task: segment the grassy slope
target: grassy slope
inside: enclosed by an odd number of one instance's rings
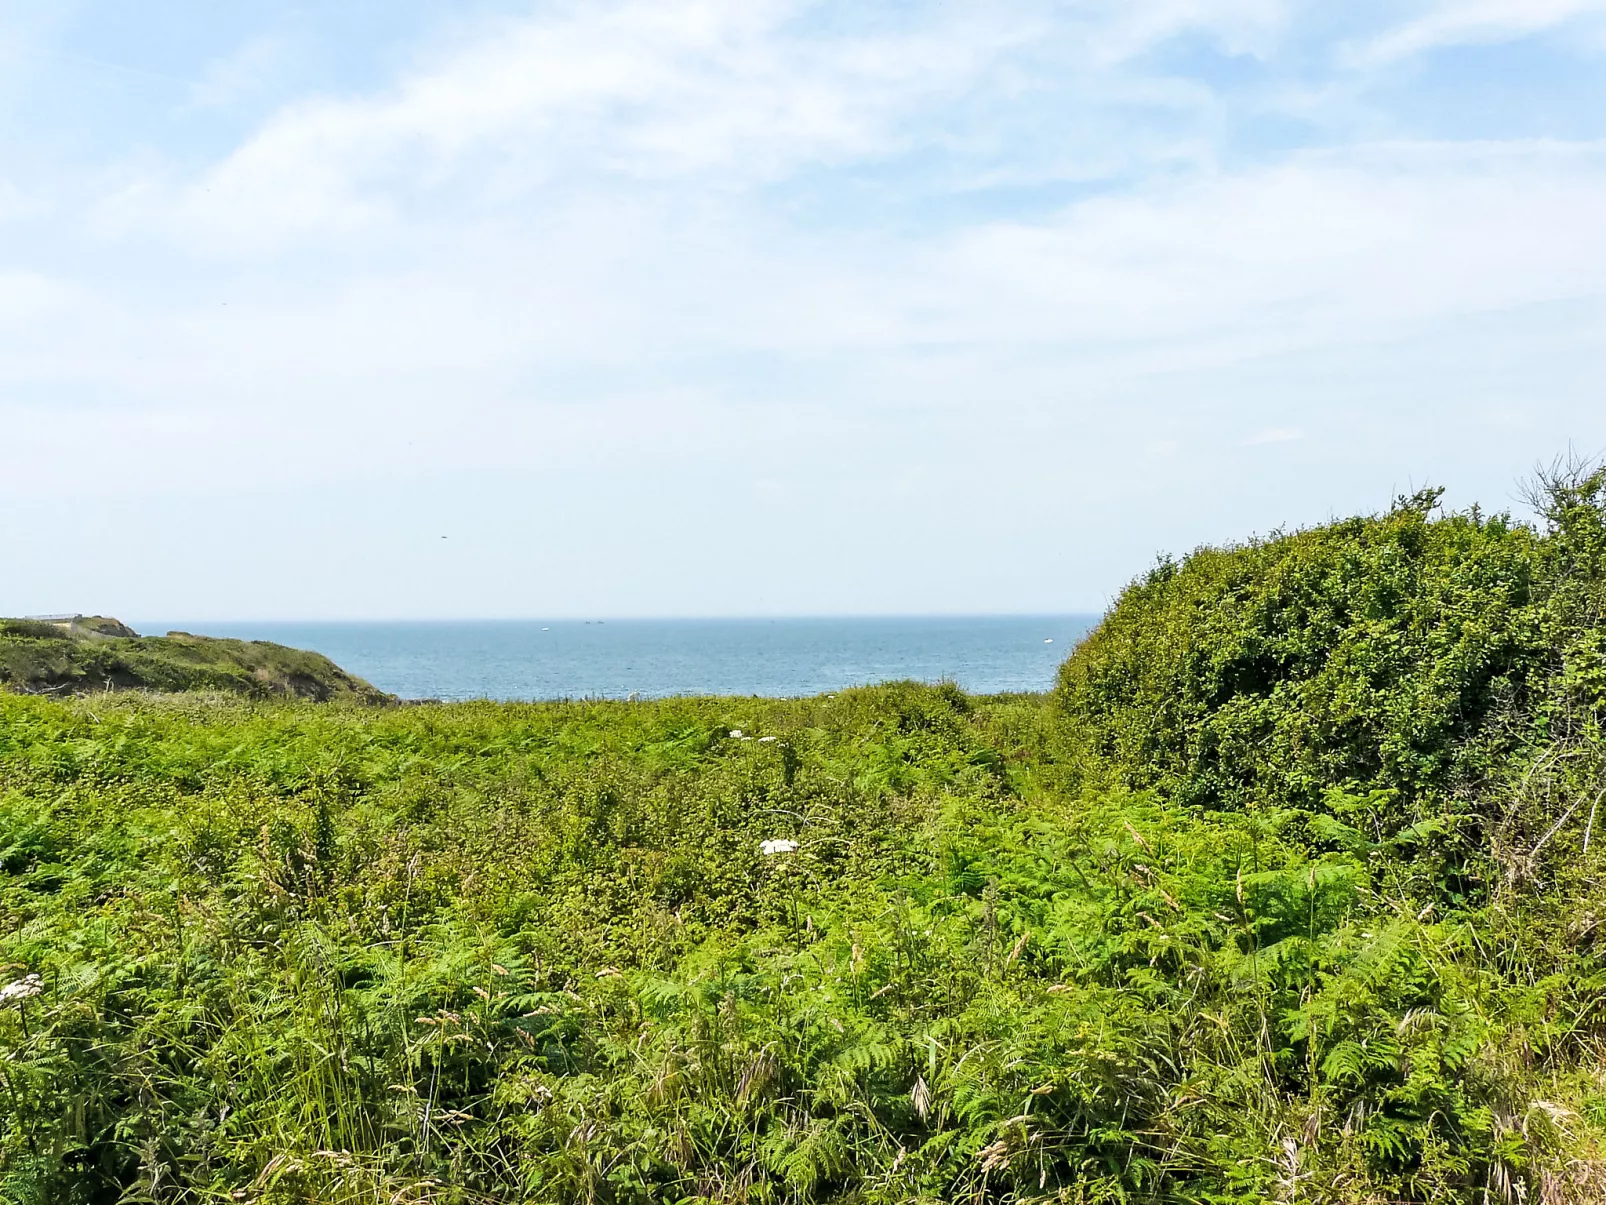
[[[40,977],[40,994],[0,1009],[0,1198],[15,1200],[506,1201],[1481,1201],[1595,1202],[1605,1197],[1606,871],[1596,819],[1606,674],[1598,621],[1606,538],[1598,483],[1559,498],[1546,534],[1475,516],[1430,520],[1426,504],[1166,566],[1127,593],[1048,698],[973,699],[949,688],[890,686],[801,701],[721,700],[386,709],[133,695],[64,702],[0,696],[0,964]],[[764,856],[761,841],[795,838],[796,853]]]
[[[257,697],[288,696],[321,700],[352,698],[367,702],[387,702],[390,698],[320,655],[265,642],[210,638],[177,633],[164,637],[119,637],[88,632],[69,634],[52,624],[0,619],[0,688],[30,693],[77,694],[115,690],[189,691],[212,690]]]

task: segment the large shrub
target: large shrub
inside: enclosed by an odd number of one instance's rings
[[[1280,805],[1316,809],[1335,788],[1371,798],[1379,836],[1448,817],[1498,821],[1510,771],[1556,739],[1592,741],[1606,687],[1599,617],[1606,544],[1603,475],[1597,471],[1547,474],[1536,494],[1546,521],[1542,531],[1480,510],[1437,515],[1438,490],[1403,498],[1388,512],[1164,561],[1124,592],[1102,624],[1063,666],[1056,698],[1083,770],[1091,779],[1156,790],[1174,804],[1233,809]]]

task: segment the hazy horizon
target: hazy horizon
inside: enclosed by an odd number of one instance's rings
[[[177,623],[238,625],[261,624],[292,625],[430,624],[655,623],[728,623],[860,621],[1034,619],[1099,618],[1105,609],[1093,611],[1040,612],[1036,611],[863,613],[688,615],[533,615],[324,617],[310,616],[261,616],[167,619],[114,617],[139,630],[141,622],[153,625]],[[102,613],[80,612],[85,615]]]

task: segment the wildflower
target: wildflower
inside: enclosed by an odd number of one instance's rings
[[[731,729],[728,735],[733,739],[743,739],[743,731],[740,729]]]
[[[0,1004],[8,1004],[28,999],[39,994],[43,988],[42,978],[37,974],[30,974],[11,983],[0,989]]]
[[[799,847],[799,843],[792,839],[768,839],[760,843],[760,852],[767,857],[777,854],[795,852]]]
[[[773,742],[778,739],[772,735],[759,738],[758,737],[759,743],[764,743]]]

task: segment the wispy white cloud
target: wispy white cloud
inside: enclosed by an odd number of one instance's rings
[[[0,261],[0,496],[18,502],[49,489],[64,420],[96,432],[74,454],[79,492],[185,501],[282,490],[284,512],[317,529],[341,488],[406,506],[485,490],[480,514],[542,516],[530,537],[556,565],[583,566],[590,549],[644,522],[697,524],[712,492],[747,501],[770,529],[836,532],[815,550],[875,573],[874,529],[854,509],[896,506],[920,518],[909,548],[975,529],[986,548],[976,581],[1023,581],[1010,556],[1077,530],[1078,550],[1017,605],[1051,605],[1051,587],[1098,599],[1142,554],[1348,505],[1354,490],[1439,465],[1358,453],[1386,425],[1397,456],[1532,459],[1447,413],[1491,413],[1520,396],[1529,443],[1576,435],[1606,357],[1606,145],[1585,139],[1415,137],[1366,90],[1428,46],[1539,29],[1510,6],[1483,5],[1479,26],[1430,7],[1311,39],[1312,6],[1272,0],[1095,0],[852,6],[781,0],[558,4],[458,31],[378,86],[305,92],[253,120],[273,66],[269,33],[209,67],[191,103],[222,106],[245,133],[213,146],[145,144],[62,174],[30,176],[28,213],[7,218],[11,263]],[[713,557],[682,569],[685,592],[740,610],[746,587]],[[1225,491],[1199,491],[1215,465],[1268,504],[1305,510],[1239,515]],[[1115,498],[1150,525],[1107,532],[1084,520]],[[533,568],[485,570],[529,589],[558,589]],[[1587,20],[1584,6],[1551,4],[1548,30]],[[1131,495],[1134,460],[1156,467],[1151,494]],[[597,499],[593,514],[563,509],[570,488]],[[992,538],[1025,515],[1022,545]],[[981,503],[953,480],[987,482]],[[794,608],[850,605],[798,595]]]
[[[287,66],[291,48],[284,38],[272,36],[260,36],[249,39],[230,53],[212,60],[206,65],[202,74],[189,88],[188,104],[195,109],[226,108],[262,93]]]
[[[579,9],[508,27],[376,97],[311,101],[288,108],[202,178],[152,196],[182,230],[238,235],[249,242],[284,234],[340,232],[393,213],[416,195],[465,186],[465,175],[497,189],[523,191],[575,171],[649,180],[695,173],[718,174],[724,187],[760,182],[809,161],[828,163],[888,149],[897,120],[929,92],[963,86],[986,59],[994,39],[934,35],[922,29],[856,38],[789,36],[785,29],[797,6],[770,1],[616,5]]]
[[[1419,7],[1425,10],[1364,41],[1354,55],[1354,61],[1362,65],[1377,65],[1440,47],[1506,41],[1569,26],[1581,27],[1597,34],[1606,24],[1606,3],[1601,0],[1437,0]]]
[[[1598,293],[1606,284],[1606,231],[1587,217],[1606,204],[1606,147],[1508,144],[1432,144],[1311,153],[1271,166],[1164,182],[1073,206],[1048,222],[988,226],[966,234],[959,255],[965,277],[991,281],[990,296],[1013,295],[1016,304],[997,310],[994,330],[1083,339],[1270,336],[1344,341],[1454,314]],[[956,289],[945,297],[971,296],[974,290]]]
[[[1101,105],[1150,113],[1165,108],[1208,108],[1208,97],[1160,76],[1147,82],[1120,74],[1119,67],[1169,37],[1196,30],[1235,50],[1262,45],[1281,27],[1284,6],[1274,0],[1155,0],[1142,4],[1087,4],[1067,10],[1036,0],[939,6],[912,17],[847,15],[795,0],[692,0],[668,4],[627,2],[564,7],[528,21],[506,22],[376,95],[311,99],[286,107],[237,149],[197,178],[148,178],[118,196],[109,209],[115,226],[132,229],[161,219],[186,236],[259,248],[296,235],[349,232],[393,218],[417,197],[462,189],[504,197],[563,181],[566,187],[602,178],[641,186],[688,180],[719,191],[765,186],[803,171],[861,164],[926,148],[953,155],[968,137],[952,120],[966,108],[1019,107],[1019,96],[1081,78],[1082,123]],[[242,76],[261,71],[265,48],[257,45],[210,69],[203,94],[227,93]],[[1101,159],[1117,141],[1106,133],[1083,153]],[[1055,152],[1087,137],[1062,129]]]

